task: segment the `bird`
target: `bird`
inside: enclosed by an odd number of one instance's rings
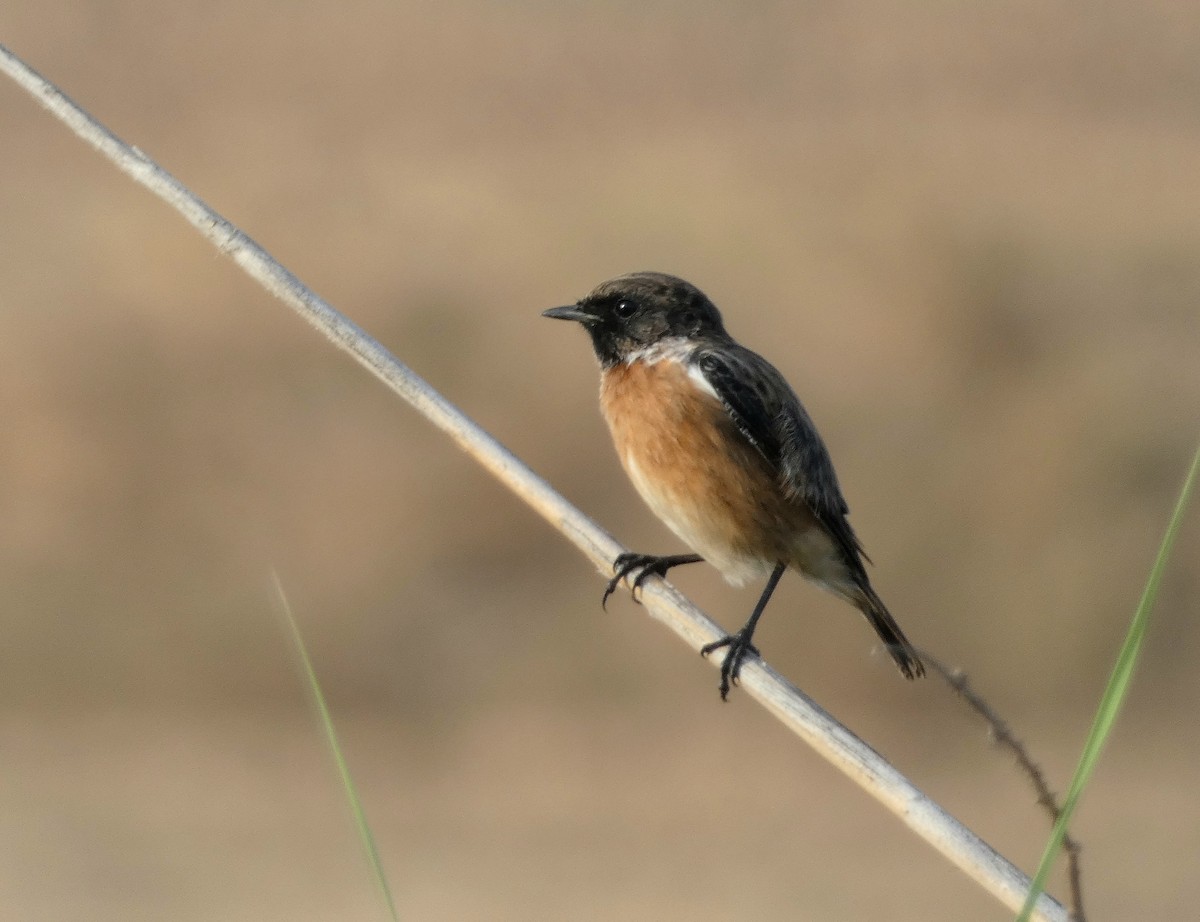
[[[706,561],[735,587],[765,575],[767,582],[749,618],[739,630],[701,648],[704,657],[724,648],[719,692],[726,701],[745,660],[761,656],[752,641],[758,623],[784,572],[790,569],[860,609],[901,671],[909,680],[925,674],[921,659],[871,584],[863,560],[870,562],[847,518],[849,512],[828,451],[808,413],[782,374],[766,359],[735,341],[726,331],[720,311],[704,293],[685,279],[643,270],[604,281],[576,303],[543,311],[544,317],[577,322],[588,332],[601,369],[600,406],[623,468],[646,505],[695,553],[666,555],[623,553],[616,558],[601,604],[627,579],[635,600],[647,577],[664,576],[674,567]]]

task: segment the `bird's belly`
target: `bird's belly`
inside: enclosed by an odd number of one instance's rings
[[[741,585],[771,569],[768,562],[757,554],[742,541],[727,510],[714,503],[697,501],[693,490],[674,490],[662,480],[645,474],[635,454],[628,451],[623,458],[623,465],[639,494],[659,519],[684,542],[720,571],[727,581],[735,585]]]
[[[634,486],[652,511],[680,538],[720,571],[729,582],[738,585],[769,572],[779,560],[793,561],[790,546],[812,521],[807,510],[784,498],[769,465],[735,427],[720,402],[694,385],[680,362],[665,360],[651,364],[637,363],[608,370],[600,400],[621,461]],[[660,399],[665,394],[675,395],[673,400]]]

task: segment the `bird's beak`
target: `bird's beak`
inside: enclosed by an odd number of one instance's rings
[[[574,321],[585,323],[595,322],[596,318],[594,315],[582,309],[577,305],[570,305],[568,306],[556,307],[543,312],[542,316],[554,319],[558,319]]]

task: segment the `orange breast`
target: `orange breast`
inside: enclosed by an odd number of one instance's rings
[[[770,569],[779,560],[790,560],[798,533],[810,531],[815,522],[806,508],[785,498],[769,465],[740,433],[719,401],[695,385],[682,361],[666,358],[653,363],[620,364],[606,371],[602,379],[601,406],[622,463],[641,496],[665,524],[736,584]]]

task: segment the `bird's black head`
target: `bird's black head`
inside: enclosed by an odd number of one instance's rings
[[[719,311],[700,290],[680,278],[657,272],[637,272],[605,281],[574,305],[546,310],[542,316],[581,322],[590,335],[598,358],[604,367],[610,367],[639,352],[671,339],[691,340],[699,338],[726,336]]]

